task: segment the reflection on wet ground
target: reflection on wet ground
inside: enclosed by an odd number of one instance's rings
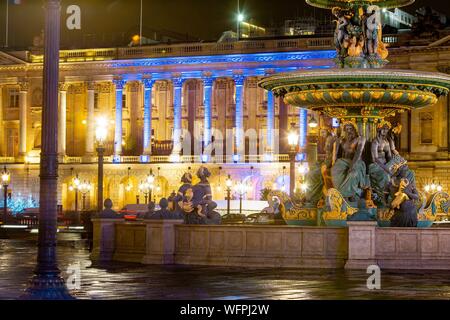
[[[61,242],[58,248],[59,263],[63,277],[68,278],[67,268],[71,265],[79,264],[81,268],[81,289],[72,293],[80,299],[223,299],[231,300],[238,299],[402,299],[450,299],[450,272],[425,271],[404,273],[400,272],[381,272],[381,290],[368,290],[366,284],[368,275],[362,271],[325,270],[259,269],[212,267],[182,266],[152,266],[124,263],[110,263],[103,265],[92,265],[89,257],[89,253],[78,240]],[[20,240],[0,240],[0,299],[15,299],[21,295],[32,273],[36,257],[36,247],[34,241]]]

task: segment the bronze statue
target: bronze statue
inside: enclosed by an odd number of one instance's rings
[[[366,139],[358,134],[356,123],[349,121],[343,123],[344,136],[338,141],[336,146],[335,161],[331,171],[332,181],[335,188],[341,193],[343,197],[348,199],[352,202],[355,201],[363,196],[363,190],[368,184],[366,176],[366,167],[364,161],[362,161],[362,155],[365,145]]]
[[[371,144],[371,149],[372,163],[369,167],[369,175],[376,202],[381,205],[386,205],[385,196],[385,190],[391,178],[391,173],[389,169],[392,160],[398,153],[392,140],[389,135],[391,129],[391,125],[389,122],[382,120],[377,127],[377,135]]]

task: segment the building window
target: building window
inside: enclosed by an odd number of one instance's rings
[[[125,109],[127,108],[126,97],[126,95],[125,92],[122,96],[122,108]]]
[[[432,144],[433,142],[433,114],[430,112],[423,112],[419,114],[420,118],[420,134],[421,144]]]
[[[8,90],[8,107],[11,108],[19,108],[19,90],[15,88]]]
[[[94,94],[94,109],[96,109],[96,111],[99,107],[99,94],[100,93],[96,92]]]

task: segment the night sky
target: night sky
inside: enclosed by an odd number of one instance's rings
[[[169,30],[207,40],[215,40],[219,38],[223,31],[235,29],[235,14],[237,6],[237,0],[144,0],[144,30],[159,29]],[[75,36],[80,37],[90,34],[108,34],[124,32],[129,33],[138,33],[140,0],[62,0],[63,22],[65,27],[65,10],[69,4],[78,4],[82,10],[82,31],[68,31],[63,27],[63,37]],[[312,15],[319,17],[327,14],[327,10],[316,9],[305,4],[303,0],[241,0],[241,11],[259,25],[268,26],[274,24],[278,25],[285,19],[297,16]],[[10,47],[26,47],[31,45],[33,36],[38,35],[43,25],[42,0],[22,0],[23,5],[10,5]],[[426,4],[450,16],[450,8],[448,0],[416,0],[415,4],[403,9],[412,12],[416,8]],[[4,44],[5,24],[5,0],[0,3],[0,42]]]

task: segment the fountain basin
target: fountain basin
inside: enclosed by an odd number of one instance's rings
[[[276,96],[284,96],[285,102],[290,105],[302,107],[315,111],[319,111],[333,117],[353,117],[384,118],[406,110],[423,108],[436,104],[440,96],[448,94],[450,87],[450,75],[439,73],[434,73],[406,70],[372,69],[332,69],[328,70],[302,71],[276,75],[263,80],[258,84],[265,89],[273,91]]]

